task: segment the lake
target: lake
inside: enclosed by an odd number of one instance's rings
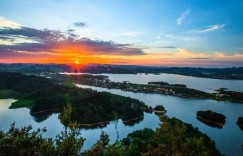
[[[243,104],[238,103],[226,102],[220,102],[212,100],[198,99],[192,99],[176,97],[156,94],[135,93],[123,91],[116,89],[109,89],[97,87],[92,87],[84,85],[76,85],[83,88],[90,88],[99,91],[104,91],[120,95],[134,98],[138,99],[142,101],[146,104],[153,107],[157,105],[163,105],[167,111],[167,115],[170,117],[175,117],[187,123],[191,124],[195,127],[198,127],[200,131],[208,135],[211,139],[215,141],[217,148],[224,154],[229,155],[233,155],[237,156],[239,155],[243,155],[243,150],[242,152],[241,146],[243,143],[243,131],[235,124],[239,116],[243,116]],[[223,128],[221,129],[216,128],[208,126],[201,122],[196,119],[196,112],[200,110],[212,110],[216,112],[224,114],[226,117],[226,122]]]
[[[138,74],[91,74],[92,75],[103,75],[108,76],[111,81],[118,82],[128,81],[132,83],[141,84],[147,84],[148,82],[155,81],[163,81],[172,84],[183,84],[187,85],[188,88],[191,88],[207,92],[213,92],[215,88],[216,89],[223,88],[227,88],[228,90],[235,91],[243,92],[243,80],[230,80],[220,79],[204,78],[188,76],[181,75],[175,74],[168,74],[164,73],[158,74],[147,74],[142,73]],[[91,73],[71,73],[65,72],[59,74],[70,75],[76,75],[89,74]]]
[[[22,127],[28,125],[32,125],[33,129],[35,130],[38,128],[42,128],[46,127],[47,131],[47,132],[42,135],[45,137],[51,138],[55,139],[55,136],[65,129],[58,118],[58,114],[54,114],[50,115],[47,119],[41,122],[36,121],[36,119],[30,115],[30,110],[26,108],[13,109],[9,109],[9,106],[16,100],[12,99],[0,99],[0,128],[4,130],[5,131],[9,129],[10,125],[14,122],[15,122],[16,127]],[[144,113],[144,117],[142,121],[132,126],[125,126],[121,120],[115,121],[110,122],[106,127],[102,128],[84,129],[84,128],[80,130],[81,134],[82,137],[86,138],[86,140],[83,147],[83,150],[89,149],[94,144],[95,144],[98,139],[101,132],[102,131],[106,132],[109,136],[110,140],[110,143],[114,143],[117,138],[117,131],[119,135],[119,139],[125,138],[128,134],[136,130],[140,130],[146,128],[150,128],[155,130],[159,126],[160,122],[159,117],[153,113],[152,114],[146,113]],[[117,130],[115,127],[117,123]]]
[[[200,131],[208,135],[213,140],[216,142],[216,146],[223,154],[230,155],[243,155],[243,151],[241,150],[241,146],[243,143],[243,132],[236,124],[237,119],[239,116],[243,116],[243,104],[228,102],[218,102],[213,100],[197,99],[189,99],[163,95],[155,94],[149,94],[128,92],[115,89],[110,89],[80,85],[78,87],[94,89],[98,91],[105,91],[116,94],[130,97],[138,99],[150,106],[154,107],[161,104],[166,108],[168,116],[178,118],[187,123],[191,124],[195,127],[198,127]],[[222,80],[203,78],[198,78],[173,74],[162,74],[158,75],[148,74],[105,74],[113,81],[129,81],[135,83],[146,83],[150,81],[163,81],[171,83],[186,84],[188,87],[207,91],[211,91],[214,89],[223,87],[238,91],[243,91],[243,81],[239,80]],[[31,124],[34,129],[46,127],[48,132],[43,134],[46,137],[54,137],[64,129],[58,118],[58,114],[52,114],[45,121],[40,122],[31,116],[27,108],[13,109],[8,108],[15,99],[4,99],[0,101],[0,128],[7,130],[12,122],[15,121],[17,127],[19,127]],[[148,128],[156,129],[161,124],[157,115],[145,113],[144,118],[142,121],[132,126],[127,126],[123,124],[121,120],[117,120],[117,129],[115,128],[116,122],[113,121],[104,128],[87,129],[81,129],[81,135],[88,140],[86,140],[83,148],[84,150],[90,148],[97,140],[102,130],[110,136],[111,144],[117,139],[117,130],[119,135],[119,139],[126,137],[127,134],[139,129]],[[196,119],[196,112],[200,110],[212,110],[216,112],[224,114],[226,117],[226,121],[225,126],[221,129],[211,127],[201,122]]]
[[[191,88],[199,90],[208,92],[212,92],[214,89],[225,88],[226,88],[233,91],[238,91],[243,92],[243,80],[227,80],[219,79],[203,78],[187,76],[180,75],[174,74],[168,74],[162,73],[157,75],[153,74],[102,74],[110,77],[108,78],[112,81],[118,82],[129,81],[132,83],[142,84],[146,84],[151,81],[163,81],[172,84],[183,84],[187,85],[188,88]]]

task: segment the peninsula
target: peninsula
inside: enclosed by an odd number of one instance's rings
[[[0,72],[0,85],[1,89],[0,93],[0,97],[6,97],[6,96],[14,98],[18,100],[11,105],[10,108],[15,108],[26,107],[30,109],[30,113],[34,116],[40,116],[44,114],[50,114],[54,112],[59,112],[64,115],[68,103],[71,108],[70,116],[70,120],[74,123],[76,123],[89,126],[89,125],[94,126],[97,122],[97,125],[102,125],[112,120],[119,119],[126,121],[131,119],[143,117],[143,112],[146,111],[151,112],[151,108],[150,108],[142,102],[138,100],[132,98],[120,96],[105,92],[99,92],[88,89],[82,89],[80,88],[67,86],[50,79],[45,78],[36,76],[29,76],[17,73]]]
[[[243,103],[243,92],[227,91],[229,90],[224,89],[220,89],[216,90],[212,93],[209,93],[202,91],[190,88],[187,88],[187,86],[183,84],[170,84],[166,82],[160,81],[162,82],[150,82],[147,84],[137,84],[131,83],[127,81],[121,82],[116,82],[110,81],[109,77],[108,76],[100,75],[80,74],[82,75],[63,75],[63,73],[61,77],[59,74],[52,77],[62,83],[66,83],[68,82],[70,84],[75,83],[79,84],[99,87],[111,89],[119,89],[124,91],[128,91],[138,93],[152,93],[166,95],[176,96],[186,98],[194,98],[207,99],[211,99],[219,101],[229,101],[234,102]]]

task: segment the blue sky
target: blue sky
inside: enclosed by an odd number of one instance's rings
[[[114,42],[118,44],[129,44],[142,49],[144,53],[162,54],[177,53],[181,50],[185,50],[197,55],[194,56],[217,58],[215,54],[219,53],[223,55],[225,61],[230,61],[230,59],[236,59],[232,56],[241,56],[243,53],[243,0],[237,0],[232,1],[228,0],[155,0],[151,1],[147,0],[87,0],[87,1],[73,0],[67,1],[61,0],[0,0],[0,16],[8,20],[18,23],[23,26],[40,30],[46,29],[53,30],[58,30],[64,32],[70,30],[77,35],[94,40],[100,40],[110,42]],[[84,24],[80,26],[74,26],[75,22]],[[243,61],[238,59],[238,62]]]

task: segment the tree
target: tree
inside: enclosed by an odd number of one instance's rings
[[[61,132],[56,138],[56,146],[58,155],[63,156],[76,156],[81,154],[81,149],[83,146],[83,142],[84,144],[85,139],[80,136],[80,130],[76,128],[68,128],[70,129],[65,129],[65,131]]]
[[[65,126],[71,126],[71,122],[72,110],[72,106],[70,102],[68,102],[61,113],[60,112],[59,119],[60,119],[62,124]]]
[[[41,155],[45,156],[49,155],[52,156],[56,155],[56,152],[54,144],[52,140],[50,139],[45,139],[42,137],[42,133],[46,131],[45,129],[38,129],[35,131],[31,132],[32,128],[31,126],[27,126],[22,128],[15,128],[15,124],[13,123],[10,128],[6,133],[0,130],[0,155],[10,155],[31,156],[37,156]]]
[[[80,137],[80,131],[77,127],[76,129],[75,123],[73,123],[71,122],[72,112],[72,106],[70,102],[69,101],[65,107],[64,105],[64,108],[62,112],[60,113],[59,117],[61,121],[64,126],[65,130],[58,135],[57,134],[56,141],[57,149],[57,153],[62,156],[71,156],[80,155],[80,152],[82,147],[85,140],[84,138]]]

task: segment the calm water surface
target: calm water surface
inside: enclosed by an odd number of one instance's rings
[[[103,75],[109,76],[110,80],[113,81],[118,82],[129,81],[132,83],[142,84],[146,84],[151,81],[163,81],[172,84],[184,84],[188,86],[188,88],[192,88],[208,92],[212,92],[215,89],[223,88],[227,88],[230,90],[243,92],[243,80],[226,80],[218,79],[202,78],[172,74],[167,74],[163,73],[158,75],[150,74],[105,74]]]
[[[4,130],[8,130],[10,126],[14,121],[17,128],[18,127],[22,127],[28,125],[32,125],[33,129],[42,128],[46,127],[48,132],[44,133],[44,137],[53,138],[63,130],[63,126],[58,118],[58,114],[53,114],[49,116],[49,118],[41,122],[37,122],[34,117],[31,116],[30,113],[29,109],[25,108],[13,109],[9,109],[9,106],[16,100],[12,99],[0,99],[0,128]],[[115,128],[116,122],[114,121],[110,122],[107,126],[103,128],[87,129],[82,129],[80,130],[81,134],[82,137],[86,138],[83,149],[89,149],[99,138],[99,136],[103,130],[105,132],[109,135],[110,139],[110,143],[114,143],[117,137],[117,131],[118,131],[119,136],[119,140],[125,137],[130,133],[136,130],[138,130],[146,128],[150,128],[155,129],[159,127],[160,121],[158,117],[154,114],[145,113],[143,121],[140,122],[132,126],[128,126],[124,125],[122,121],[118,120],[117,126],[117,130]]]
[[[227,102],[219,102],[211,100],[193,99],[189,99],[170,96],[161,95],[157,94],[150,94],[127,92],[116,89],[109,89],[96,87],[92,87],[83,85],[78,85],[79,87],[86,88],[90,88],[99,91],[105,91],[124,96],[126,96],[138,99],[142,101],[146,104],[150,106],[154,107],[161,104],[165,107],[167,111],[167,115],[170,117],[174,117],[178,118],[187,123],[191,124],[195,127],[198,127],[200,131],[206,134],[213,140],[216,142],[216,146],[223,154],[230,155],[243,155],[243,151],[241,150],[241,146],[243,143],[243,133],[240,129],[236,124],[236,122],[239,116],[243,116],[243,104]],[[196,112],[200,110],[212,110],[216,112],[224,114],[226,117],[226,121],[225,126],[221,129],[211,127],[202,123],[196,119]]]
[[[226,88],[233,91],[238,91],[243,92],[243,80],[229,80],[219,79],[203,78],[187,76],[172,74],[160,73],[162,74],[111,74],[102,74],[108,76],[111,81],[118,82],[128,81],[132,83],[141,84],[147,84],[148,82],[155,81],[163,81],[172,84],[183,84],[187,85],[188,88],[192,88],[203,91],[208,92],[213,92],[214,89],[225,88]],[[59,74],[70,75],[76,75],[89,74],[91,73],[72,73],[64,72],[66,73],[61,73]],[[90,74],[92,75],[101,75],[101,74]]]
[[[120,95],[126,96],[138,99],[142,101],[146,104],[153,107],[161,104],[168,110],[167,115],[170,117],[176,117],[187,123],[191,124],[195,127],[198,127],[200,131],[208,135],[213,140],[216,142],[216,146],[223,154],[230,155],[243,155],[243,151],[241,150],[241,146],[243,143],[243,132],[236,124],[237,119],[239,116],[243,116],[243,104],[227,102],[219,102],[211,100],[193,99],[188,99],[170,96],[155,94],[148,94],[127,92],[115,89],[109,89],[79,85],[79,87],[94,89],[100,91],[105,91]],[[150,81],[164,81],[173,84],[186,84],[188,87],[211,92],[214,89],[223,87],[237,91],[243,91],[243,81],[239,80],[222,80],[202,78],[198,78],[173,74],[162,74],[158,75],[148,74],[105,74],[113,81],[121,82],[124,81],[129,81],[133,83],[142,83],[144,84]],[[7,130],[12,122],[15,121],[17,127],[19,127],[31,124],[34,129],[46,127],[48,131],[43,135],[46,137],[56,138],[54,137],[64,129],[58,118],[58,114],[53,114],[49,116],[49,118],[41,122],[37,122],[30,114],[28,108],[12,109],[7,108],[16,100],[10,99],[5,99],[0,101],[0,128]],[[132,131],[145,128],[145,127],[155,129],[160,123],[159,119],[156,115],[145,113],[144,120],[132,126],[125,126],[120,119],[118,122],[117,130],[115,128],[116,121],[112,122],[104,128],[86,129],[81,129],[82,136],[87,139],[84,145],[84,149],[90,148],[98,139],[102,130],[109,134],[112,143],[117,139],[117,131],[120,139],[126,137],[127,134],[132,132]],[[224,114],[226,117],[226,125],[221,129],[211,127],[202,123],[196,119],[196,112],[200,110],[208,110],[208,109]]]

